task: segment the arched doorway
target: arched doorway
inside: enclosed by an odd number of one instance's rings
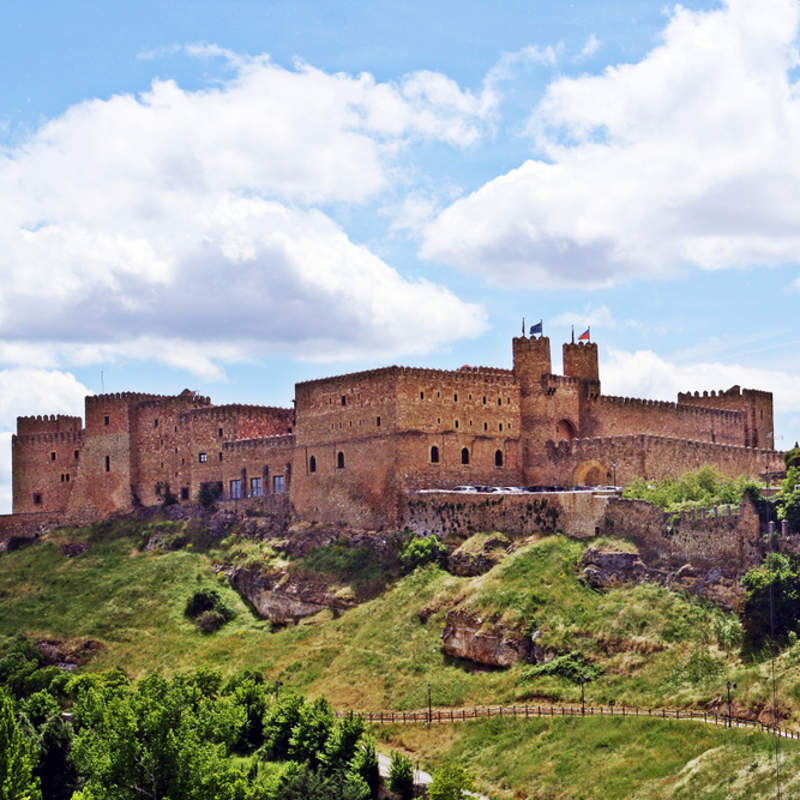
[[[576,428],[570,420],[565,418],[558,421],[556,428],[556,441],[565,440],[565,439],[569,441],[577,437],[577,433]]]
[[[590,486],[603,485],[609,480],[609,471],[605,466],[596,460],[592,459],[583,462],[576,467],[573,474],[573,484]]]

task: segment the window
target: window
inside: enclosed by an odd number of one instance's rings
[[[258,497],[262,495],[262,483],[260,477],[255,477],[250,479],[250,497]]]
[[[106,426],[110,424],[110,419],[109,415],[105,415],[104,418],[104,425],[106,425]]]
[[[242,484],[241,479],[233,479],[229,481],[230,491],[230,499],[241,499],[241,490]]]
[[[56,454],[54,451],[50,453],[51,461],[55,461],[56,459]]]
[[[502,398],[498,397],[498,406],[501,406],[502,404]]]
[[[312,455],[309,460],[309,472],[313,473],[316,472],[316,460],[315,456]]]
[[[347,396],[343,395],[341,397],[341,406],[345,406],[346,404],[346,397]]]
[[[502,433],[503,427],[503,422],[499,423],[499,431],[501,431]]]
[[[420,399],[423,400],[424,398],[424,391],[420,391]]]
[[[459,428],[459,421],[456,419],[454,422],[454,426],[456,429]]]
[[[453,398],[454,398],[454,402],[458,402],[458,394],[456,393],[454,393]]]
[[[180,498],[183,502],[183,500],[188,500],[189,498],[189,488],[187,487],[181,487],[180,494]]]
[[[201,452],[198,457],[199,463],[206,463],[208,459],[207,460],[207,455],[205,452]]]
[[[162,492],[162,485],[160,482],[155,484],[154,492],[156,496],[161,496]]]
[[[461,452],[461,461],[462,465],[468,465],[470,462],[469,453],[469,449],[465,447]]]
[[[218,428],[218,437],[222,437],[223,435],[223,428],[219,427],[221,428]]]
[[[337,455],[337,468],[339,469],[343,469],[345,465],[344,460],[344,456],[343,452],[339,451]]]
[[[36,505],[40,505],[42,502],[42,497],[41,493],[34,493],[33,496],[33,504]]]
[[[495,467],[503,467],[503,453],[500,449],[495,452]]]
[[[65,481],[68,482],[70,481],[70,476],[68,472],[65,476]]]
[[[283,475],[274,475],[273,478],[273,491],[276,495],[284,492],[285,484]]]
[[[105,459],[105,470],[106,472],[110,472],[110,456],[106,454]]]
[[[223,461],[223,453],[220,451],[218,454],[218,459],[220,462]]]
[[[488,423],[486,422],[485,421],[483,425],[484,429],[484,430],[488,430]]]
[[[378,416],[376,418],[376,427],[380,427],[381,425],[381,418],[382,417]]]
[[[74,451],[74,456],[75,460],[78,460],[79,458],[79,451],[77,450]]]
[[[153,427],[156,428],[158,427],[158,418],[155,418],[153,422]]]
[[[439,451],[438,447],[434,445],[430,450],[430,463],[439,463]]]
[[[65,477],[64,473],[61,473],[60,477],[60,481],[63,483],[65,481]]]
[[[485,406],[487,404],[487,400],[486,396],[483,396],[482,398],[482,402]]]

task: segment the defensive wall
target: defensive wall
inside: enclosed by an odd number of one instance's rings
[[[564,375],[552,374],[549,338],[523,336],[512,339],[513,369],[469,365],[453,370],[393,366],[297,383],[293,409],[237,404],[214,406],[208,398],[187,390],[173,397],[133,392],[86,397],[84,428],[78,416],[20,417],[12,445],[15,513],[63,512],[74,518],[88,514],[98,517],[163,502],[168,492],[180,502],[193,502],[204,485],[213,484],[220,488],[224,502],[287,492],[298,519],[374,529],[402,524],[406,494],[427,488],[451,488],[460,484],[518,485],[627,483],[635,476],[656,479],[712,463],[727,475],[773,473],[783,469],[778,453],[754,445],[772,441],[772,395],[736,387],[720,392],[678,395],[678,403],[602,396],[596,343],[563,344]]]

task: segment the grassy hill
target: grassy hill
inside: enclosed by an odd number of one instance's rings
[[[435,705],[446,706],[529,700],[578,700],[580,688],[561,675],[538,675],[526,664],[503,670],[483,668],[443,655],[440,637],[447,611],[456,605],[500,623],[541,631],[540,644],[554,652],[579,654],[597,667],[600,676],[586,687],[587,702],[646,706],[704,707],[721,699],[728,679],[738,682],[737,703],[755,711],[764,709],[770,697],[769,663],[743,660],[737,650],[720,646],[720,631],[735,623],[729,614],[649,584],[597,593],[579,582],[577,566],[584,544],[555,535],[531,540],[486,574],[473,578],[459,578],[430,565],[394,582],[381,595],[336,617],[328,610],[275,632],[268,621],[258,619],[215,569],[237,546],[251,559],[260,546],[190,544],[174,551],[141,552],[150,532],[134,522],[52,532],[36,545],[0,556],[0,647],[19,632],[35,639],[97,640],[102,644],[89,669],[120,667],[135,678],[157,669],[167,675],[207,665],[230,673],[244,667],[265,671],[267,677],[311,695],[325,694],[335,706],[365,709],[424,707],[429,682]],[[464,761],[483,786],[506,797],[566,797],[746,797],[723,781],[719,764],[754,781],[770,774],[767,738],[686,724],[641,720],[569,720],[538,722],[486,720],[448,728],[383,729],[380,734],[388,743],[411,750],[430,765],[450,755]],[[216,588],[236,617],[214,634],[203,635],[183,613],[188,599],[201,588]],[[800,723],[800,645],[783,652],[778,662],[781,713],[791,722]],[[785,743],[794,765],[797,747]]]

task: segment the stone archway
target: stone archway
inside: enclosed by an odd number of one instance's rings
[[[594,458],[580,463],[573,472],[573,484],[591,486],[602,485],[608,482],[608,469]]]
[[[556,426],[556,441],[565,440],[570,441],[578,436],[575,426],[569,419],[564,418],[559,420]]]

